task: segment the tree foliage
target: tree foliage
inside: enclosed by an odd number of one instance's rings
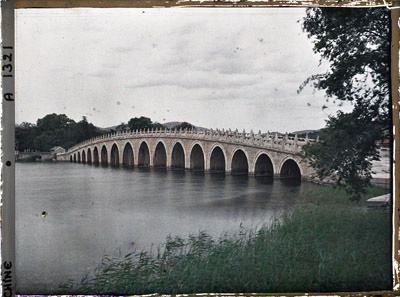
[[[151,129],[152,125],[152,121],[151,119],[147,117],[141,116],[140,118],[134,117],[136,118],[131,118],[128,123],[128,125],[131,131],[139,130],[144,129]]]
[[[389,73],[390,57],[390,16],[387,8],[350,9],[336,8],[309,8],[302,24],[304,30],[313,41],[314,45],[314,52],[321,56],[320,63],[328,62],[329,68],[325,72],[312,75],[306,79],[300,87],[299,92],[308,84],[312,84],[315,89],[325,90],[328,97],[333,97],[340,100],[355,101],[361,94],[365,100],[370,101],[370,105],[379,107],[380,116],[387,117],[389,112],[389,103],[388,96],[390,88],[390,77]]]
[[[68,148],[84,140],[100,135],[102,133],[92,124],[87,122],[86,117],[83,117],[81,121],[77,122],[69,118],[64,114],[54,114],[54,113],[37,120],[36,125],[34,124],[24,122],[15,128],[16,142],[16,149],[20,151],[33,151],[48,152],[52,147],[57,146]]]
[[[140,130],[153,129],[163,129],[164,127],[162,124],[158,123],[153,123],[151,119],[147,117],[141,116],[140,118],[136,117],[135,118],[131,118],[128,123],[129,129],[132,131]]]
[[[313,167],[317,169],[317,174],[320,179],[328,178],[333,181],[338,185],[344,186],[350,195],[350,200],[359,200],[369,184],[371,176],[372,161],[379,160],[378,146],[376,140],[380,138],[383,133],[384,127],[376,121],[371,121],[370,117],[365,111],[363,104],[359,103],[351,113],[344,113],[339,111],[336,116],[330,116],[327,122],[326,128],[321,131],[320,136],[321,141],[315,143],[309,144],[304,147],[304,157],[308,159]]]
[[[330,116],[326,127],[321,133],[319,142],[304,146],[304,155],[311,160],[311,165],[316,169],[318,176],[322,179],[328,177],[335,180],[337,184],[345,186],[351,195],[351,199],[358,200],[366,187],[370,182],[372,161],[379,158],[377,143],[384,135],[383,131],[389,128],[390,118],[389,92],[390,88],[390,36],[389,32],[390,24],[389,12],[384,8],[353,9],[333,8],[309,8],[302,24],[304,30],[313,41],[314,45],[314,52],[321,55],[321,64],[328,62],[329,67],[325,72],[312,75],[305,80],[298,90],[301,91],[306,85],[311,84],[315,89],[325,90],[327,97],[353,102],[355,108],[349,113],[338,112],[337,116]]]
[[[181,130],[189,129],[187,130],[191,129],[194,129],[195,127],[195,126],[187,122],[184,122],[180,123],[181,124],[175,126],[174,129],[178,129],[176,130],[183,129]]]
[[[32,150],[34,147],[34,143],[36,136],[37,138],[38,133],[36,125],[26,122],[22,122],[18,127],[17,125],[15,129],[16,149],[22,151],[28,150]]]
[[[64,114],[54,114],[49,114],[42,118],[37,120],[36,125],[30,123],[24,122],[16,126],[15,130],[16,140],[16,149],[20,151],[34,151],[47,152],[55,146],[60,146],[67,149],[87,139],[98,136],[106,132],[101,130],[88,122],[86,117],[83,117],[81,121],[77,122],[69,118]],[[123,131],[147,129],[164,129],[164,125],[157,123],[153,123],[151,119],[147,117],[142,116],[129,119],[128,123],[122,123],[116,127],[115,131],[119,132]]]

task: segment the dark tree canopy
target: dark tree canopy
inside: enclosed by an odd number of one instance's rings
[[[141,116],[140,118],[134,117],[136,118],[131,118],[128,123],[129,128],[133,131],[143,129],[151,129],[152,127],[152,121],[151,119],[147,117]]]
[[[84,116],[81,121],[77,122],[69,118],[64,114],[49,114],[42,118],[37,120],[37,125],[25,122],[15,127],[16,143],[16,150],[21,151],[34,151],[47,152],[55,146],[60,146],[67,149],[85,140],[110,132],[109,130],[96,128],[93,124],[88,122],[86,117]],[[119,132],[132,130],[132,131],[144,129],[164,129],[164,125],[157,123],[153,123],[151,119],[143,116],[129,119],[128,124],[122,123],[116,127],[116,129],[110,131]]]
[[[16,149],[20,151],[36,151],[47,152],[55,146],[60,146],[66,148],[68,148],[82,141],[102,134],[93,124],[87,122],[86,116],[82,120],[77,123],[73,120],[69,118],[64,114],[50,114],[38,120],[36,125],[25,122],[15,128],[16,142]]]
[[[100,129],[88,122],[86,117],[82,117],[81,121],[77,122],[69,118],[64,114],[49,114],[42,118],[37,120],[37,125],[25,122],[15,127],[16,143],[16,150],[21,151],[33,151],[48,152],[55,146],[60,146],[67,149],[83,141],[100,135],[105,133],[114,132],[122,132],[152,129],[165,129],[164,125],[153,121],[149,118],[144,116],[131,118],[127,124],[123,122],[115,128],[115,130]],[[188,129],[195,127],[188,122],[182,122],[177,128]]]
[[[338,112],[337,116],[330,116],[326,127],[321,133],[319,142],[304,147],[304,154],[311,162],[319,177],[333,179],[337,184],[346,186],[352,200],[360,200],[360,195],[370,183],[371,175],[372,160],[380,159],[376,142],[384,137],[384,131],[389,129],[390,119],[390,103],[389,99],[390,85],[390,19],[389,11],[385,8],[352,9],[336,8],[309,8],[302,24],[304,30],[313,41],[315,52],[321,55],[321,64],[326,60],[330,67],[323,73],[310,75],[299,88],[300,92],[306,85],[311,84],[315,89],[325,90],[327,97],[353,102],[354,110],[349,113]]]
[[[141,116],[140,118],[136,117],[135,118],[131,118],[128,123],[129,129],[132,131],[140,130],[153,129],[163,129],[164,127],[162,124],[158,123],[153,123],[151,119],[147,117]]]
[[[27,122],[23,122],[18,127],[17,125],[15,129],[16,149],[22,151],[28,150],[32,150],[34,147],[34,141],[38,134],[38,132],[37,127],[33,124]]]
[[[175,126],[174,129],[178,129],[176,130],[183,129],[181,130],[190,129],[194,129],[195,127],[195,126],[187,122],[184,122],[180,123],[181,124]]]
[[[329,69],[325,72],[312,75],[299,87],[301,91],[307,84],[311,84],[318,89],[325,90],[328,97],[333,97],[340,100],[355,101],[360,95],[371,104],[379,107],[379,116],[388,117],[389,105],[390,77],[389,73],[390,57],[390,12],[385,8],[369,8],[365,9],[337,8],[309,8],[302,24],[303,29],[314,42],[314,52],[321,54],[321,63],[325,61],[329,62]]]
[[[308,145],[304,146],[304,157],[308,159],[313,167],[317,168],[317,174],[320,179],[328,178],[337,184],[345,187],[350,195],[350,200],[360,200],[360,194],[364,192],[370,181],[372,164],[372,160],[379,160],[378,146],[376,140],[380,138],[384,131],[377,129],[380,125],[376,122],[371,120],[369,116],[365,111],[361,103],[357,105],[352,113],[344,113],[339,111],[336,117],[329,117],[326,128],[320,131],[320,137],[321,141]]]
[[[42,118],[37,120],[37,125],[36,123],[37,128],[41,131],[53,131],[61,129],[67,129],[70,124],[75,123],[72,119],[68,118],[65,114],[56,115],[58,114],[52,113],[54,114],[49,114]]]

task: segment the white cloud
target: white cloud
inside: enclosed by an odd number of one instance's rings
[[[17,10],[17,122],[28,121],[32,122],[50,112],[65,113],[78,121],[84,115],[97,126],[109,126],[128,121],[131,117],[145,115],[158,122],[184,120],[203,126],[261,130],[297,130],[323,127],[327,112],[317,109],[324,104],[323,94],[319,91],[314,95],[309,87],[300,96],[296,92],[298,87],[309,75],[320,71],[317,67],[319,59],[312,51],[312,45],[300,28],[298,21],[304,13],[303,9],[97,9],[75,9],[71,10]],[[311,100],[315,109],[305,117],[304,107],[311,108],[306,104]]]

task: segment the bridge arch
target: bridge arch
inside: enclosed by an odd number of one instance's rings
[[[82,163],[85,164],[86,164],[86,153],[84,149],[82,151]]]
[[[108,156],[107,149],[105,145],[103,145],[101,151],[101,156],[100,154],[101,160],[101,165],[107,166],[108,164]]]
[[[190,170],[195,171],[204,171],[205,169],[204,150],[200,144],[201,143],[194,143],[191,148],[190,159]]]
[[[210,160],[210,173],[225,173],[226,171],[226,155],[223,149],[218,145],[213,145],[215,146],[211,149]]]
[[[139,147],[138,156],[138,166],[141,167],[150,167],[150,154],[149,147],[146,141],[142,141]]]
[[[87,141],[69,149],[65,154],[59,154],[59,159],[74,163],[99,164],[117,166],[165,167],[182,170],[186,169],[216,173],[225,171],[225,173],[254,175],[259,176],[290,178],[304,178],[311,177],[314,171],[298,157],[299,147],[276,145],[272,143],[245,140],[241,137],[226,137],[219,135],[213,135],[209,137],[205,137],[200,134],[187,135],[183,134],[152,133],[146,134],[118,134]]]
[[[280,174],[279,174],[281,178],[286,178],[301,179],[302,175],[301,170],[301,168],[295,159],[291,158],[287,158],[282,161],[280,168]]]
[[[92,149],[88,148],[87,153],[87,164],[92,164],[92,155],[91,150]]]
[[[134,168],[134,156],[133,149],[131,143],[127,142],[124,147],[123,154],[123,161],[122,163],[124,167]]]
[[[97,147],[95,146],[93,150],[93,162],[95,165],[99,165],[99,152]]]
[[[254,171],[253,171],[255,176],[260,176],[273,177],[274,175],[274,169],[272,161],[272,158],[265,152],[261,152],[256,155],[254,165]]]
[[[112,167],[119,167],[119,150],[117,144],[114,143],[112,146],[111,150],[110,159],[110,163]]]
[[[154,150],[153,163],[153,167],[158,168],[166,168],[167,166],[167,161],[166,148],[165,144],[161,141],[159,141],[156,146]]]
[[[231,174],[234,175],[248,175],[249,171],[249,165],[248,158],[245,152],[241,149],[236,149],[233,153],[231,165]]]
[[[183,146],[180,142],[177,141],[174,145],[172,150],[171,157],[171,168],[173,169],[184,170],[185,168],[185,152]]]

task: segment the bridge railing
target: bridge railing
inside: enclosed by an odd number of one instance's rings
[[[80,149],[88,145],[105,141],[126,139],[155,137],[160,138],[178,138],[191,139],[221,142],[251,146],[269,149],[274,149],[288,152],[297,153],[301,151],[301,147],[308,143],[318,141],[318,140],[308,138],[308,134],[305,138],[301,138],[296,135],[281,134],[275,133],[261,133],[261,130],[256,134],[251,130],[248,134],[244,129],[242,133],[237,130],[213,129],[200,130],[194,129],[141,129],[143,130],[115,132],[88,139],[68,149],[66,153]]]

